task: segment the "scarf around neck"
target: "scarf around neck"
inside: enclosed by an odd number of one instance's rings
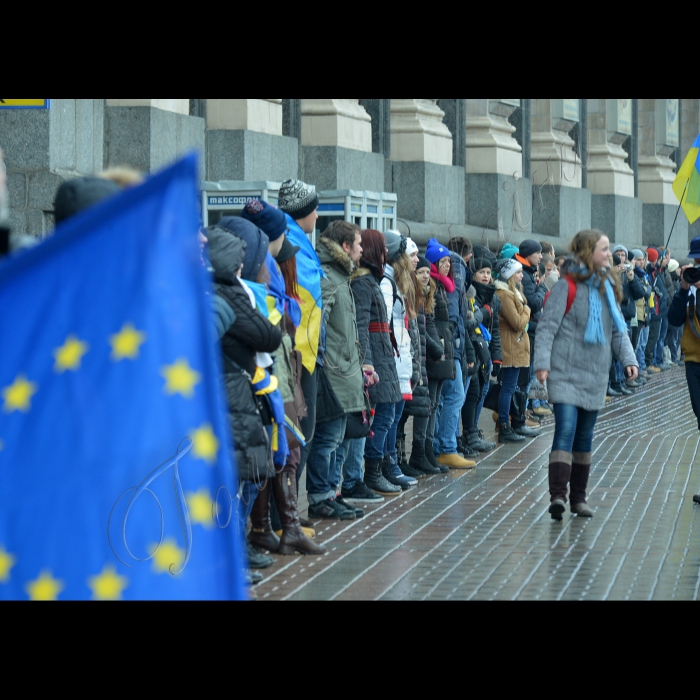
[[[441,275],[438,270],[434,264],[431,264],[431,277],[442,284],[447,292],[451,294],[455,291],[456,287],[455,282],[451,278]]]
[[[589,314],[583,342],[588,345],[598,345],[603,346],[607,343],[603,327],[601,295],[599,291],[601,280],[597,275],[592,275],[585,282],[589,289]],[[607,277],[603,279],[605,299],[616,330],[621,333],[627,333],[626,324],[618,306],[610,280]],[[581,272],[587,272],[586,268],[582,266]]]

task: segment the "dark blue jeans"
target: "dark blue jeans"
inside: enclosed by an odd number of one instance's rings
[[[376,405],[374,420],[372,426],[372,430],[374,437],[367,438],[365,448],[365,460],[382,460],[385,454],[388,454],[389,450],[387,449],[389,432],[395,424],[396,404],[390,403],[381,403]],[[394,442],[395,444],[396,433],[394,430]]]
[[[593,431],[598,417],[598,411],[587,411],[571,405],[561,404],[554,404],[555,430],[552,451],[562,451],[570,453],[588,453],[592,452]]]
[[[328,499],[335,497],[337,484],[331,484],[333,480],[337,481],[335,463],[337,450],[345,438],[347,422],[347,415],[335,420],[317,424],[313,441],[307,462],[307,484],[308,500],[310,504],[314,505]]]
[[[520,373],[520,368],[504,367],[501,373],[502,388],[499,397],[499,424],[510,424],[510,410],[512,398],[517,386]]]
[[[398,429],[404,410],[406,402],[403,400],[396,404],[395,405],[395,418],[392,426],[387,435],[387,442],[385,454],[391,455],[394,461],[398,464],[397,453],[397,449],[396,445]]]
[[[240,501],[238,505],[238,515],[239,519],[238,524],[241,539],[245,539],[246,535],[247,523],[252,511],[254,503],[259,493],[259,484],[251,481],[241,481],[238,497]]]

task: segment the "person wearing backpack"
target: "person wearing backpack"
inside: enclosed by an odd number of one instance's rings
[[[582,517],[592,517],[593,512],[587,504],[587,489],[592,460],[593,432],[599,411],[604,407],[610,362],[613,355],[621,361],[628,377],[634,380],[637,376],[638,366],[619,304],[622,298],[621,285],[616,273],[612,272],[609,239],[601,231],[585,230],[576,235],[570,249],[575,258],[564,277],[554,287],[538,326],[538,341],[535,349],[534,366],[538,380],[543,384],[548,383],[549,395],[554,406],[555,432],[549,463],[550,514],[554,520],[562,521],[568,496],[572,513]],[[577,290],[572,302],[571,292],[573,283]]]

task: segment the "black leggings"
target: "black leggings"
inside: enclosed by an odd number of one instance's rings
[[[461,411],[462,419],[463,434],[467,435],[478,429],[476,422],[477,409],[484,389],[484,380],[480,373],[475,374],[477,375],[472,376],[465,401]]]

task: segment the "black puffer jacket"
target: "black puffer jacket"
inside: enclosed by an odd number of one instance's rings
[[[522,283],[527,304],[531,311],[531,318],[528,330],[528,334],[532,340],[535,336],[538,322],[542,312],[545,297],[548,291],[544,284],[539,285],[536,279],[536,275],[538,271],[537,267],[530,266],[526,260],[517,254],[515,259],[523,265],[523,278]]]
[[[482,322],[491,335],[491,340],[489,344],[489,348],[491,360],[494,365],[502,364],[503,358],[500,333],[500,326],[499,317],[501,310],[501,304],[500,299],[496,293],[495,284],[485,285],[475,281],[472,283],[476,293],[475,302],[482,311]]]
[[[393,333],[370,332],[370,324],[382,324],[390,329],[385,300],[380,287],[380,274],[376,267],[371,271],[362,261],[363,266],[354,272],[351,278],[351,287],[355,300],[357,324],[362,365],[372,365],[380,380],[378,384],[369,388],[369,394],[372,405],[383,403],[398,403],[402,398],[394,356]]]
[[[275,473],[267,434],[250,381],[256,370],[255,357],[257,352],[273,352],[279,348],[282,340],[281,329],[271,325],[265,317],[252,307],[249,297],[236,275],[245,255],[245,244],[240,238],[221,228],[213,227],[207,230],[210,260],[215,274],[215,292],[232,307],[236,320],[221,340],[224,359],[224,379],[228,400],[230,423],[233,433],[238,474],[241,480],[254,481],[262,479]]]
[[[636,317],[637,313],[636,301],[644,298],[645,292],[643,287],[638,277],[634,276],[631,282],[627,277],[627,273],[622,273],[621,278],[622,282],[623,300],[620,305],[625,320],[630,321]]]
[[[427,373],[429,379],[454,379],[456,375],[455,362],[453,348],[453,334],[449,314],[449,304],[445,288],[440,282],[436,281],[434,320],[435,329],[443,351],[445,359],[440,361],[434,361],[430,353],[427,358]]]
[[[424,314],[420,313],[417,317],[409,322],[409,332],[411,336],[413,350],[414,380],[418,377],[417,381],[413,381],[412,388],[413,392],[411,401],[407,401],[404,409],[408,415],[426,417],[430,412],[430,402],[426,364],[427,329]]]

